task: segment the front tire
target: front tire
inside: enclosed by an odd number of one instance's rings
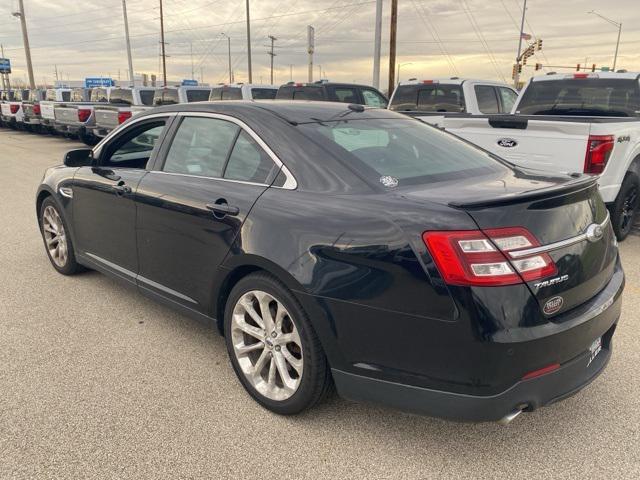
[[[610,208],[612,224],[616,238],[620,241],[624,240],[632,230],[638,209],[640,200],[640,179],[637,174],[631,172],[627,172],[615,202]]]
[[[226,345],[233,368],[244,388],[260,405],[278,414],[291,415],[313,407],[325,396],[331,384],[328,362],[319,341],[303,308],[287,288],[273,276],[265,273],[250,274],[238,282],[229,295],[225,310],[224,323]]]
[[[58,206],[52,197],[47,197],[42,203],[39,215],[39,220],[41,232],[47,254],[52,265],[59,273],[66,275],[72,275],[82,270],[82,266],[77,263],[72,241],[69,233],[69,229],[63,215]]]

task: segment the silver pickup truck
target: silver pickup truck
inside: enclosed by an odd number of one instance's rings
[[[45,97],[45,90],[41,89],[34,89],[29,91],[28,98],[24,101],[22,106],[23,112],[23,116],[22,120],[24,128],[31,131],[40,131],[42,121],[40,103]]]
[[[71,90],[70,88],[55,88],[53,89],[46,89],[45,98],[40,104],[41,126],[46,130],[53,132],[55,132],[54,125],[55,127],[55,111],[54,111],[56,104],[63,102],[70,102]]]
[[[70,102],[57,104],[54,108],[54,112],[55,120],[54,127],[57,132],[72,137],[77,137],[88,145],[92,145],[96,143],[96,138],[92,135],[92,130],[95,123],[94,108],[96,104],[91,102],[91,89],[85,88],[74,88],[71,93],[70,98]]]
[[[95,125],[93,129],[93,133],[96,137],[101,138],[105,136],[114,129],[132,116],[132,108],[136,106],[152,106],[155,88],[151,87],[135,87],[133,88],[112,88],[109,93],[108,104],[101,105],[95,109]]]

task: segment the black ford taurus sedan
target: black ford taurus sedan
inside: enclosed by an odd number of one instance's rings
[[[224,336],[233,368],[248,393],[266,408],[281,414],[295,414],[318,403],[333,383],[341,396],[446,418],[474,421],[504,421],[571,395],[592,381],[605,367],[611,355],[611,340],[619,318],[624,277],[609,219],[594,178],[578,174],[554,176],[517,167],[440,130],[394,112],[342,103],[284,102],[215,102],[162,107],[131,119],[93,148],[69,151],[62,166],[48,169],[37,193],[37,212],[46,251],[55,269],[68,276],[85,268],[96,269],[192,316],[215,324]]]

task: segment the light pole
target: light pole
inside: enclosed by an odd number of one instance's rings
[[[229,78],[229,82],[231,85],[232,81],[232,75],[231,58],[231,54],[230,37],[226,34],[223,31],[221,34],[222,36],[227,38],[228,44],[228,60]]]
[[[520,30],[519,36],[517,56],[516,57],[516,68],[514,78],[514,87],[517,91],[520,78],[520,65],[522,46],[522,42],[524,34],[524,27],[526,14],[527,4],[527,0],[524,0]]]
[[[414,63],[412,62],[407,62],[403,63],[399,63],[397,67],[398,75],[397,80],[397,84],[399,84],[400,80],[400,75],[401,67],[407,65],[411,65]]]
[[[32,64],[26,22],[24,10],[23,0],[19,0],[19,12],[12,12],[12,15],[20,19],[21,23],[22,32],[28,72],[30,88],[35,90],[35,83]]]
[[[617,27],[618,29],[618,33],[615,51],[612,69],[615,73],[619,46],[621,34],[622,24],[621,22],[617,22],[600,14],[594,10],[593,10],[586,13],[593,14],[599,17],[609,23]]]
[[[246,0],[246,14],[247,36],[247,46],[248,68],[248,83],[252,84],[252,65],[251,48],[250,25],[250,9],[249,0]]]
[[[126,45],[128,62],[129,74],[130,86],[133,87],[135,86],[134,72],[133,68],[131,48],[129,30],[127,12],[126,4],[126,0],[122,0],[122,5],[124,22]]]

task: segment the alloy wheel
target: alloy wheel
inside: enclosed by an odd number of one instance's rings
[[[273,296],[263,291],[255,290],[243,294],[234,306],[231,322],[231,338],[235,355],[241,370],[251,385],[262,395],[270,400],[281,401],[288,399],[296,392],[301,382],[303,370],[303,358],[302,343],[295,323],[285,306]]]
[[[42,219],[43,233],[47,249],[52,260],[57,267],[64,268],[68,259],[68,247],[66,235],[62,220],[56,209],[49,204],[44,210]]]

